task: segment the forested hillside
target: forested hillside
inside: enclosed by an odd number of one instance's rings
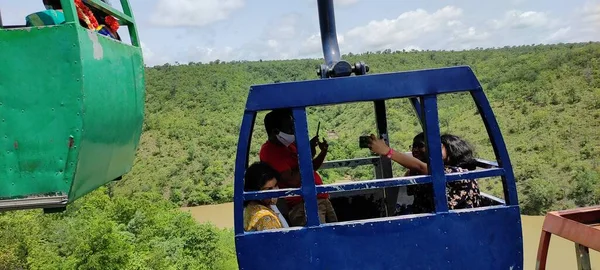
[[[255,84],[316,79],[316,68],[323,60],[292,60],[284,61],[190,63],[186,65],[147,67],[147,111],[141,144],[133,171],[121,180],[93,192],[70,206],[65,213],[45,215],[39,210],[0,213],[0,269],[235,269],[232,232],[194,221],[189,214],[178,211],[177,207],[225,202],[232,200],[232,180],[238,132],[248,89]],[[524,214],[542,214],[549,210],[600,203],[600,43],[588,43],[484,49],[455,52],[382,52],[343,56],[351,62],[366,61],[374,73],[463,65],[471,66],[482,83],[502,129],[515,169],[522,210]],[[313,135],[320,120],[322,135],[331,143],[328,160],[367,156],[369,151],[358,149],[358,136],[375,132],[373,106],[369,103],[309,108],[310,131]],[[492,159],[493,155],[483,125],[468,94],[440,96],[440,126],[443,131],[463,136],[475,145],[480,157]],[[398,149],[407,150],[413,136],[421,131],[412,109],[406,100],[387,101],[391,143]],[[324,181],[369,179],[373,177],[370,168],[323,170]],[[259,115],[252,148],[252,158],[256,160],[259,145],[266,139],[262,122],[264,113]],[[482,181],[485,191],[500,195],[501,187],[496,183]],[[404,171],[396,165],[396,175]]]
[[[451,52],[420,52],[388,51],[345,56],[350,62],[365,61],[374,73],[464,65],[471,66],[481,82],[494,110],[506,140],[516,173],[523,210],[527,214],[541,214],[548,210],[600,202],[599,158],[600,154],[600,43],[539,46],[526,46]],[[232,196],[233,167],[239,127],[248,89],[253,84],[316,79],[315,70],[322,60],[294,60],[284,61],[191,63],[177,66],[165,65],[147,69],[147,115],[142,143],[134,171],[114,187],[116,194],[129,194],[142,191],[158,192],[175,203],[189,206],[230,201]],[[311,134],[316,132],[316,124],[319,120],[330,144],[329,160],[365,156],[369,152],[358,149],[357,136],[375,132],[374,114],[370,102],[346,105],[311,108],[309,113]],[[494,158],[483,126],[469,95],[442,96],[439,104],[441,130],[463,136],[476,145],[480,157]],[[413,112],[406,100],[388,101],[388,110],[391,142],[395,147],[407,150],[413,136],[421,131]],[[370,168],[322,171],[327,182],[342,179],[369,179],[373,177]],[[257,121],[252,158],[256,159],[258,147],[265,139],[261,113]],[[499,187],[490,184],[490,192],[500,195]]]

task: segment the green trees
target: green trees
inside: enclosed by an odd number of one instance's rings
[[[120,197],[112,198],[108,196],[106,188],[102,188],[75,202],[65,213],[44,215],[38,210],[0,214],[0,247],[3,251],[0,257],[0,269],[208,269],[231,269],[231,265],[235,265],[232,234],[229,230],[221,230],[209,224],[197,224],[189,214],[178,211],[172,204],[160,197],[147,193],[138,194],[131,198]]]

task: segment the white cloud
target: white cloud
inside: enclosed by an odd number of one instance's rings
[[[158,0],[152,19],[153,23],[158,25],[174,27],[178,26],[195,27],[202,27],[218,21],[225,20],[235,11],[245,6],[245,0],[162,0]]]
[[[584,5],[580,7],[575,9],[575,13],[574,18],[570,21],[572,21],[573,30],[570,35],[571,37],[570,41],[578,41],[583,42],[587,41],[596,40],[597,41],[600,34],[600,1],[596,0],[597,1],[587,1]]]
[[[336,5],[345,6],[349,6],[357,3],[360,0],[334,0],[334,4]]]
[[[450,37],[450,41],[454,41],[462,43],[468,42],[485,40],[491,36],[490,32],[484,31],[478,31],[475,27],[466,25],[460,21],[450,21],[447,25],[453,29],[452,31],[453,35]]]
[[[303,16],[297,13],[290,13],[282,16],[273,21],[273,24],[271,24],[266,32],[266,37],[273,39],[282,39],[286,40],[296,38],[301,30]]]
[[[570,36],[571,31],[571,27],[563,27],[554,32],[542,40],[542,43],[547,43],[545,44],[554,43],[563,42],[567,42],[570,40],[568,40]]]
[[[451,6],[447,6],[433,13],[429,13],[423,9],[419,9],[403,13],[395,19],[385,19],[378,21],[370,21],[367,25],[354,28],[347,32],[347,36],[352,39],[358,39],[364,41],[366,46],[375,50],[401,47],[417,39],[425,34],[436,31],[443,27],[450,21],[462,15],[462,10]]]
[[[306,19],[303,15],[296,13],[289,13],[278,17],[268,23],[262,34],[253,41],[234,48],[229,47],[225,48],[212,46],[196,47],[188,52],[188,57],[194,61],[206,62],[218,59],[223,61],[240,60],[255,60],[286,59],[310,56],[319,56],[314,53],[320,51],[320,36],[314,37],[314,41],[307,41],[305,47],[303,42],[311,36],[310,34],[315,28],[318,29],[318,23],[310,22],[308,24]]]
[[[298,51],[298,56],[304,58],[315,58],[322,57],[322,48],[321,37],[320,33],[316,33],[311,35],[303,40],[300,47]],[[347,48],[345,48],[346,43],[344,35],[338,33],[337,36],[338,40],[338,44],[342,53],[347,52]]]
[[[158,55],[143,42],[140,43],[144,60],[144,64],[147,66],[153,66],[163,64],[169,62],[170,62],[170,60],[167,56],[163,55]]]
[[[145,60],[153,59],[154,55],[153,51],[149,48],[148,49],[147,45],[143,42],[140,43],[142,50],[142,52],[144,56]]]
[[[600,33],[600,0],[575,8],[568,14],[553,15],[554,12],[535,11],[499,10],[493,15],[475,17],[454,6],[449,6],[436,10],[417,9],[405,12],[394,18],[384,18],[353,27],[346,31],[338,31],[338,41],[342,53],[361,53],[366,51],[393,50],[460,50],[478,47],[497,47],[526,44],[590,41],[597,40]],[[314,17],[297,13],[290,13],[278,17],[268,22],[262,33],[253,40],[237,46],[221,47],[210,44],[185,50],[179,59],[206,62],[218,59],[224,61],[239,60],[317,58],[323,57],[318,22]]]
[[[351,44],[346,47],[353,52],[361,52],[367,50],[372,51],[390,49],[394,50],[405,49],[411,50],[415,48],[440,49],[440,48],[451,49],[462,49],[474,47],[470,44],[475,41],[485,40],[491,36],[490,32],[478,30],[475,26],[466,25],[460,20],[464,17],[462,9],[452,6],[447,6],[431,13],[422,9],[407,12],[400,14],[396,19],[385,19],[377,21],[371,21],[367,25],[353,28],[346,33],[346,36],[352,40],[359,40],[363,44]]]
[[[582,21],[585,23],[590,24],[596,27],[600,27],[600,2],[587,2],[583,8],[581,13],[583,17],[582,16]]]
[[[546,13],[543,12],[529,11],[524,12],[516,10],[512,10],[507,12],[506,11],[504,18],[499,20],[492,20],[492,24],[495,29],[507,28],[518,29],[541,27],[548,25],[550,21]]]

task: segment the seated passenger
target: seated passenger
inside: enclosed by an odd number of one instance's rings
[[[97,9],[93,9],[88,6],[81,0],[74,0],[78,16],[82,25],[90,30],[95,31],[103,35],[116,39],[120,40],[120,37],[116,33],[119,27],[119,23],[114,17],[107,15]],[[102,0],[102,2],[108,4],[107,0]],[[103,17],[101,19],[97,18],[96,15]]]
[[[119,22],[112,16],[110,16],[96,9],[92,9],[82,2],[82,0],[74,0],[75,8],[81,25],[88,29],[121,41],[117,31],[119,27]],[[26,27],[39,26],[59,25],[65,23],[65,19],[60,0],[42,0],[47,10],[31,14],[26,17]],[[108,0],[100,0],[103,2],[108,4]],[[98,19],[95,17],[99,16]]]
[[[475,169],[476,162],[473,156],[473,148],[465,141],[457,136],[445,134],[441,136],[442,157],[445,167],[445,173],[463,172]],[[476,180],[472,179],[465,179],[446,184],[447,197],[449,210],[458,209],[479,207],[481,203],[480,191]],[[429,174],[428,164],[410,155],[395,151],[384,143],[386,142],[371,135],[369,146],[372,151],[378,154],[387,156],[401,165],[409,169],[411,173],[422,174]],[[430,196],[434,196],[432,192]]]
[[[46,10],[34,13],[26,16],[26,27],[44,26],[59,25],[64,23],[65,19],[60,0],[43,0],[44,5],[46,8]]]
[[[279,217],[274,206],[277,200],[276,198],[263,200],[247,201],[244,202],[244,231],[259,231],[287,227],[287,223]],[[258,162],[248,167],[245,173],[244,182],[244,191],[248,192],[253,191],[263,191],[276,189],[279,177],[278,173],[266,163]]]
[[[291,110],[281,109],[269,112],[264,119],[264,123],[268,136],[268,140],[261,147],[259,154],[260,160],[266,162],[281,174],[281,180],[278,187],[285,188],[297,188],[301,186],[301,179],[298,158],[298,153],[295,142],[294,129],[294,124]],[[306,223],[306,217],[304,203],[301,197],[296,196],[285,198],[289,211],[288,215],[291,226],[304,226]],[[326,141],[320,142],[318,137],[314,137],[310,142],[313,159],[314,179],[316,185],[322,185],[323,182],[320,176],[316,171],[323,163],[328,151],[328,145]],[[329,194],[317,194],[318,210],[319,218],[321,223],[337,222],[337,216],[333,207],[329,199]],[[315,158],[317,145],[320,149],[320,152]]]
[[[120,41],[121,39],[117,31],[120,26],[119,22],[113,17],[98,9],[93,7],[90,7],[91,12],[97,20],[99,27],[97,31],[102,34],[111,37]],[[107,0],[100,0],[109,5],[111,4]]]

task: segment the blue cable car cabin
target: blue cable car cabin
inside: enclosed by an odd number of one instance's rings
[[[325,60],[318,73],[322,79],[306,81],[269,84],[252,86],[249,92],[241,126],[236,159],[234,194],[234,223],[237,258],[241,269],[523,269],[523,251],[521,222],[514,173],[504,141],[490,105],[480,84],[470,67],[464,66],[382,74],[366,75],[368,68],[363,62],[352,65],[341,59],[337,42],[332,0],[318,0],[322,42]],[[384,156],[327,162],[321,169],[347,166],[374,165],[376,176],[373,180],[315,186],[309,138],[306,107],[373,101],[378,135],[389,144],[386,117],[386,99],[408,99],[412,104],[424,130],[428,159],[428,175],[404,177],[392,177],[391,160]],[[244,192],[244,175],[249,162],[250,145],[257,113],[282,108],[292,109],[302,187],[267,191]],[[475,103],[491,142],[497,162],[478,160],[479,169],[461,173],[444,173],[438,113],[438,95],[469,92]],[[306,226],[271,230],[245,232],[243,218],[245,201],[290,197],[301,196],[305,202]],[[485,202],[478,208],[449,210],[446,194],[446,183],[467,179],[478,179],[499,176],[502,180],[505,201],[482,193]],[[433,184],[434,213],[394,215],[395,202],[400,188],[410,185]],[[329,193],[333,206],[338,213],[338,222],[321,224],[317,212],[317,194]],[[357,207],[363,200],[350,203],[342,197],[379,197],[371,202],[371,207]]]
[[[236,247],[240,269],[522,269],[522,235],[515,181],[509,157],[497,123],[480,84],[469,67],[447,68],[286,83],[253,86],[249,94],[240,133],[235,174],[235,202],[234,209]],[[430,175],[379,179],[343,184],[315,186],[309,142],[306,112],[306,107],[366,101],[372,101],[382,106],[383,101],[397,98],[419,98],[428,149]],[[302,181],[302,188],[255,192],[243,192],[244,172],[248,164],[249,145],[257,112],[279,108],[292,108]],[[464,173],[444,174],[441,156],[441,145],[438,119],[437,96],[441,94],[466,91],[471,93],[490,137],[498,162],[497,166]],[[383,189],[390,195],[396,187],[433,182],[434,191],[435,213],[397,216],[388,214],[372,219],[348,221],[346,217],[339,217],[339,223],[319,224],[316,195],[322,193],[342,193],[352,191]],[[262,232],[245,232],[243,226],[243,201],[285,197],[299,194],[305,201],[307,225]],[[497,176],[502,178],[506,202],[489,197],[489,206],[466,210],[448,210],[445,188],[446,183],[463,179],[476,179]],[[379,166],[389,166],[390,160],[385,157],[377,157]],[[379,126],[379,135],[386,137],[383,129]],[[350,161],[334,162],[329,164],[346,163]]]

